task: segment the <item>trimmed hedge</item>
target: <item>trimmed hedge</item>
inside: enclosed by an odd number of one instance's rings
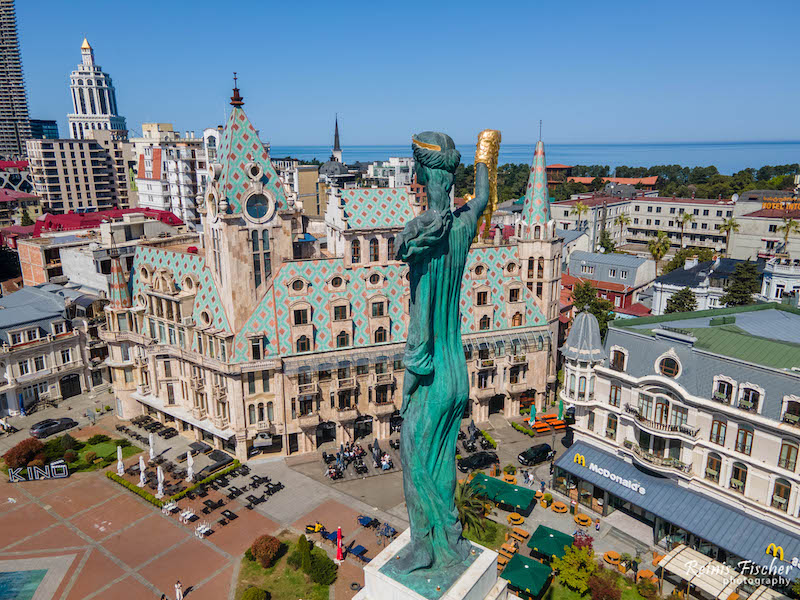
[[[106,474],[108,478],[116,482],[139,496],[155,506],[160,508],[164,506],[164,502],[148,492],[132,483],[129,482],[112,471],[108,471]]]
[[[512,427],[516,430],[529,436],[530,437],[534,437],[535,435],[535,431],[517,423],[512,423]]]
[[[489,433],[481,429],[481,433],[483,437],[487,440],[494,450],[495,449],[497,448],[497,444],[495,440],[493,439]]]
[[[218,478],[228,474],[232,471],[240,466],[240,460],[235,460],[230,466],[215,473],[195,484],[189,487],[185,490],[175,495],[170,498],[171,501],[176,501],[181,499],[191,492],[206,484],[211,482]]]

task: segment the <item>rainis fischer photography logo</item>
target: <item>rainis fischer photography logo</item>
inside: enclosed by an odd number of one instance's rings
[[[721,576],[726,584],[731,582],[738,581],[738,585],[746,584],[751,585],[786,586],[791,584],[793,579],[788,577],[793,568],[800,566],[800,561],[797,557],[785,562],[783,548],[773,543],[767,547],[766,552],[771,558],[766,566],[749,560],[740,561],[733,567],[726,564],[713,561],[705,564],[693,559],[685,562],[687,574],[693,578],[698,575],[706,575]]]

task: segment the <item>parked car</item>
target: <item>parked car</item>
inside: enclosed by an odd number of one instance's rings
[[[66,430],[74,427],[78,425],[76,421],[70,418],[61,418],[59,419],[47,419],[37,423],[32,426],[30,431],[30,435],[35,438],[40,439]]]
[[[543,462],[550,459],[554,456],[554,452],[549,444],[539,444],[529,448],[518,455],[518,460],[521,465],[526,466],[532,466]]]
[[[458,460],[457,468],[463,473],[465,473],[471,470],[476,470],[486,468],[494,464],[499,464],[498,456],[492,452],[481,451]]]

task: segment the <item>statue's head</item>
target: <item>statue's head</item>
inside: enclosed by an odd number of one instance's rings
[[[451,137],[441,132],[426,131],[412,136],[412,146],[418,183],[433,188],[443,188],[444,193],[448,194],[453,183],[453,176],[460,162],[461,157]]]

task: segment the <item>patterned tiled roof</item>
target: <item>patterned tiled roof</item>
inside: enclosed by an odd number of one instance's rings
[[[119,256],[115,256],[111,262],[111,271],[109,285],[109,292],[110,308],[122,309],[131,307],[131,297],[128,284],[125,278],[123,268]]]
[[[342,197],[344,201],[344,211],[349,229],[401,228],[414,217],[407,187],[398,187],[394,188],[358,188],[342,190]]]
[[[277,210],[285,210],[288,206],[282,183],[268,156],[266,151],[258,136],[256,131],[242,108],[237,106],[233,108],[222,134],[219,156],[222,167],[219,183],[219,188],[229,203],[228,213],[237,213],[242,211],[242,203],[247,194],[245,184],[251,180],[245,172],[246,165],[251,162],[259,163],[263,169],[262,181],[266,189],[275,195]]]
[[[244,362],[248,360],[249,336],[266,336],[269,345],[268,356],[287,356],[297,354],[292,343],[290,325],[294,303],[310,304],[310,323],[315,326],[314,352],[336,350],[331,305],[336,298],[346,299],[350,304],[354,324],[350,333],[353,347],[373,346],[373,332],[369,331],[369,309],[373,297],[382,297],[388,300],[388,313],[391,328],[389,343],[404,342],[407,335],[407,328],[403,319],[404,309],[402,299],[408,291],[406,276],[407,266],[397,263],[346,269],[341,258],[291,262],[282,266],[273,283],[274,294],[268,292],[234,341],[233,362]],[[533,295],[520,280],[518,266],[511,275],[506,268],[511,261],[519,265],[516,248],[507,247],[479,247],[470,251],[467,264],[468,271],[480,263],[486,267],[486,278],[478,283],[491,286],[492,301],[495,306],[505,306],[505,282],[517,280],[525,306],[524,327],[547,325],[546,319],[535,302]],[[472,280],[465,277],[462,284],[462,333],[466,334],[478,331],[473,317]],[[491,330],[509,330],[510,317],[502,309],[495,312]],[[291,284],[298,278],[309,284],[307,293],[294,295]],[[345,281],[340,290],[330,289],[329,282],[336,274]],[[369,285],[369,277],[377,273],[382,281],[378,286]]]
[[[228,321],[221,303],[218,291],[210,271],[206,266],[204,258],[199,255],[173,251],[156,247],[138,246],[134,257],[132,278],[134,298],[141,291],[144,285],[140,277],[140,266],[147,265],[153,271],[160,268],[165,268],[171,271],[177,288],[181,288],[183,279],[187,274],[192,274],[196,277],[198,285],[192,315],[196,323],[201,323],[200,315],[203,310],[207,310],[211,318],[211,327],[230,332]]]
[[[537,142],[528,182],[523,199],[523,207],[522,216],[525,223],[532,226],[538,224],[543,225],[550,221],[550,211],[544,148],[542,140]]]

